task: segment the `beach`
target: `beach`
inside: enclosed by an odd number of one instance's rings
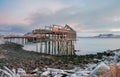
[[[92,66],[94,66],[94,68],[102,62],[108,63],[108,64],[113,62],[111,61],[115,61],[114,60],[115,53],[113,52],[119,52],[120,50],[120,49],[113,50],[100,53],[100,52],[96,54],[83,55],[79,56],[75,55],[70,55],[72,56],[68,55],[67,56],[65,55],[61,56],[57,55],[53,55],[43,54],[36,52],[32,52],[32,51],[30,52],[22,49],[23,46],[18,44],[12,43],[9,43],[5,44],[1,44],[0,47],[1,51],[0,55],[5,56],[0,58],[0,67],[3,68],[1,67],[6,66],[10,69],[12,69],[23,68],[26,72],[27,73],[31,73],[34,69],[38,68],[39,70],[40,71],[44,69],[45,68],[49,68],[65,70],[72,70],[76,68],[77,67],[80,71],[80,69],[85,70],[85,69],[90,71],[93,70]],[[110,58],[111,57],[113,58]],[[92,69],[89,69],[90,68]]]

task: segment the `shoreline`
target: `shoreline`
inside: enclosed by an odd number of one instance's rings
[[[73,69],[75,67],[79,67],[84,68],[87,64],[92,63],[99,63],[103,58],[103,56],[109,56],[114,55],[113,52],[115,51],[119,51],[120,49],[112,50],[106,52],[94,54],[84,55],[79,56],[75,55],[69,56],[71,55],[67,56],[61,56],[53,55],[43,54],[35,52],[29,52],[22,49],[22,45],[17,44],[13,43],[9,43],[11,44],[4,44],[0,45],[1,51],[3,56],[4,54],[5,58],[0,59],[0,67],[5,66],[7,66],[9,68],[22,68],[24,69],[29,73],[36,68],[39,68],[41,70],[46,67],[54,68],[59,69]]]

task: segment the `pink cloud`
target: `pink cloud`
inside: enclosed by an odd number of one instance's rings
[[[0,24],[12,25],[12,24],[16,25],[14,24],[21,24],[21,26],[23,25],[27,25],[26,26],[30,24],[31,22],[31,21],[27,19],[27,20],[23,18],[19,18],[10,16],[0,16]]]

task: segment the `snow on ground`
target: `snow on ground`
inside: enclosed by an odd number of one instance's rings
[[[111,52],[109,53],[114,53],[114,55],[110,56],[104,56],[100,63],[96,64],[92,63],[94,64],[90,64],[86,65],[85,69],[81,69],[70,76],[73,77],[101,77],[99,76],[104,77],[110,77],[115,73],[111,73],[116,71],[115,70],[117,71],[118,69],[120,72],[120,50],[115,50],[117,51]],[[118,75],[115,77],[120,77],[119,73],[115,74]],[[111,67],[112,64],[112,69]]]
[[[96,64],[94,63],[90,64],[90,63],[86,65],[84,69],[79,67],[74,68],[76,69],[70,70],[65,71],[67,70],[62,70],[65,72],[60,72],[60,69],[56,69],[58,71],[55,71],[56,70],[52,68],[51,67],[51,71],[49,70],[48,70],[43,73],[45,73],[49,71],[49,74],[50,72],[53,76],[54,77],[62,77],[63,75],[64,74],[69,75],[65,77],[113,77],[111,76],[115,74],[116,76],[114,77],[120,77],[119,73],[120,69],[120,61],[119,63],[120,59],[119,61],[120,57],[120,50],[118,51],[111,52],[109,53],[114,53],[114,55],[110,56],[104,56],[102,60],[98,60],[100,61],[102,61]],[[54,75],[53,73],[54,72]],[[70,72],[72,73],[69,73]]]

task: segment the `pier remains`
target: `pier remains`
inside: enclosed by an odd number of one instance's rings
[[[75,51],[74,42],[75,44],[76,38],[76,31],[72,29],[69,25],[67,25],[63,26],[65,27],[57,25],[54,25],[50,26],[45,26],[45,28],[43,29],[36,29],[31,31],[33,32],[27,33],[21,36],[17,35],[9,35],[4,37],[5,40],[9,42],[12,42],[22,44],[24,45],[25,44],[35,43],[36,45],[36,52],[44,53],[48,54],[57,55],[74,55]]]

